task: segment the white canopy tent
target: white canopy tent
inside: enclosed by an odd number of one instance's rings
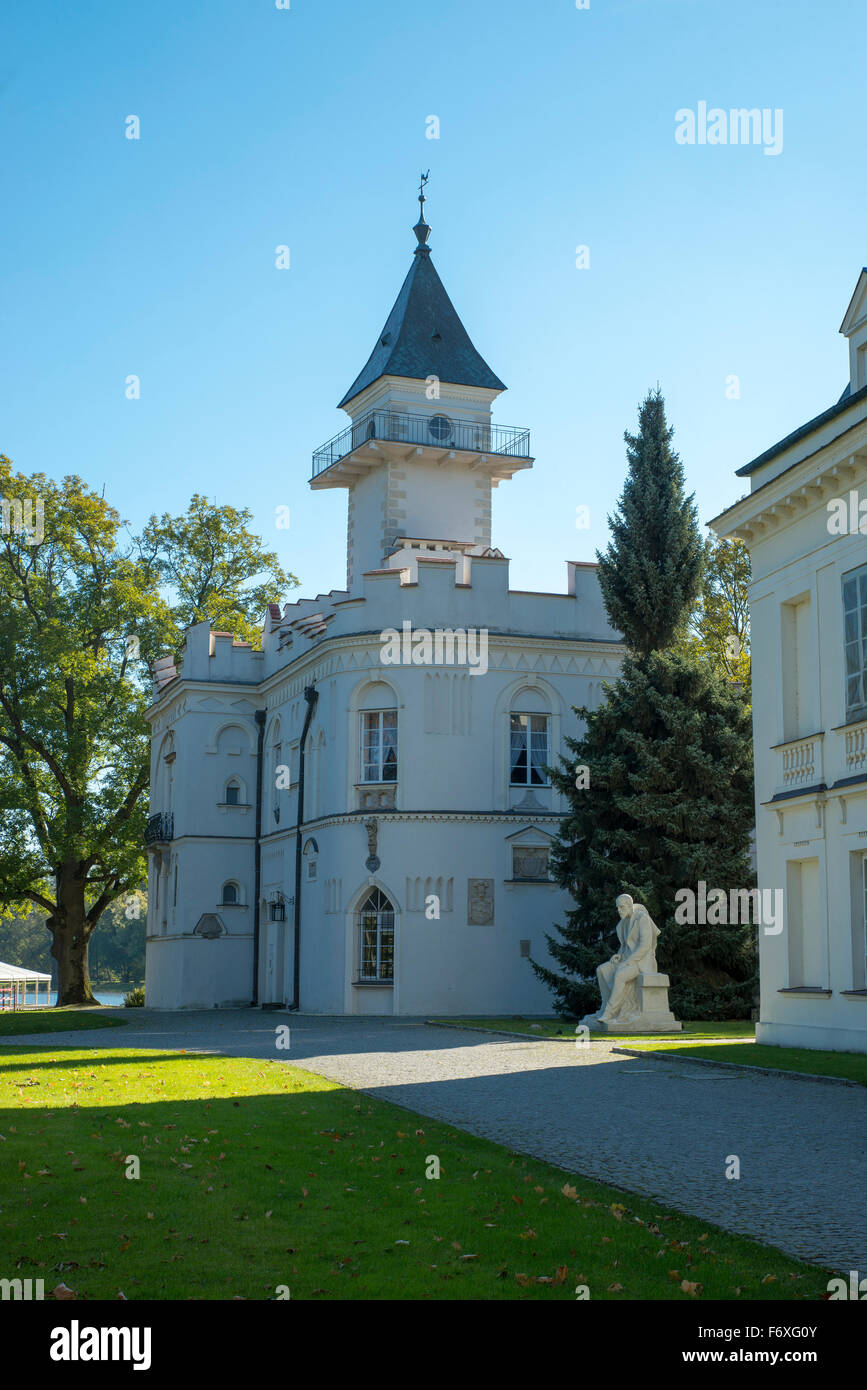
[[[50,974],[25,969],[0,962],[0,1010],[14,1010],[33,1007],[48,1006],[51,981]],[[45,990],[44,1000],[40,1000],[40,988]]]

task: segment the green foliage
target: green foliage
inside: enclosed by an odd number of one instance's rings
[[[94,985],[99,988],[133,985],[142,980],[145,972],[146,894],[138,892],[110,904],[95,927],[89,943],[89,962]],[[34,908],[23,916],[7,915],[0,917],[0,960],[10,964],[56,974],[56,963],[50,953],[52,937],[46,926],[45,914]]]
[[[644,653],[668,647],[685,624],[699,590],[703,560],[703,550],[692,496],[684,497],[684,471],[678,455],[671,448],[672,428],[667,424],[663,397],[658,389],[649,393],[639,409],[639,434],[625,433],[629,471],[619,503],[618,514],[608,519],[612,537],[605,555],[597,553],[600,586],[612,626],[622,633],[629,648]]]
[[[740,540],[719,540],[711,533],[705,539],[705,559],[701,589],[687,630],[678,644],[678,649],[691,654],[698,660],[708,662],[724,679],[740,685],[749,701],[751,684],[749,612],[749,592],[751,569],[749,550]]]
[[[188,626],[207,619],[215,629],[231,632],[236,638],[260,645],[260,623],[268,603],[299,581],[283,570],[275,553],[263,550],[261,539],[250,532],[251,510],[211,504],[204,496],[195,493],[184,516],[152,515],[137,542],[140,555],[153,581],[168,588],[173,597],[173,616],[180,633]]]
[[[34,908],[22,915],[10,914],[0,917],[0,960],[8,964],[47,973],[52,972],[54,963],[50,954],[51,936],[45,925],[45,915]]]
[[[123,1003],[125,1008],[145,1007],[145,994],[144,987],[137,987],[125,995]]]
[[[93,1001],[84,966],[87,941],[108,903],[137,886],[143,874],[144,793],[149,775],[148,735],[143,716],[149,700],[146,662],[162,649],[171,627],[165,603],[149,589],[141,564],[117,549],[118,513],[77,478],[65,478],[59,485],[40,474],[29,478],[14,473],[8,460],[0,456],[0,489],[4,497],[41,498],[45,510],[43,539],[7,527],[0,550],[0,903],[33,903],[45,911],[60,972],[61,1003]]]
[[[139,540],[125,549],[119,545],[121,517],[77,476],[56,483],[42,474],[23,476],[0,454],[0,494],[11,503],[41,502],[45,519],[39,528],[6,526],[0,536],[0,906],[17,913],[34,905],[44,913],[58,967],[60,1005],[94,1002],[88,974],[88,942],[108,906],[136,891],[147,870],[143,842],[149,774],[149,731],[143,715],[152,698],[149,668],[155,657],[180,650],[185,626],[206,616],[232,624],[248,640],[274,589],[292,581],[247,529],[249,511],[213,505],[196,495],[183,518],[152,517]]]
[[[619,680],[607,688],[607,701],[596,710],[577,710],[587,727],[583,738],[566,741],[573,758],[552,772],[553,783],[571,803],[551,858],[555,879],[577,899],[558,940],[548,936],[550,953],[565,975],[534,965],[536,972],[555,991],[555,1008],[566,1017],[595,1010],[600,999],[594,969],[616,949],[614,900],[623,891],[644,904],[661,929],[658,957],[660,969],[673,975],[672,1000],[688,1018],[708,1018],[718,996],[724,1018],[742,1018],[751,1008],[756,963],[752,927],[739,925],[693,926],[674,922],[676,891],[702,880],[716,888],[747,887],[753,882],[747,855],[753,811],[750,714],[743,698],[708,667],[675,653],[654,653],[646,657],[626,656]],[[589,786],[576,790],[575,766],[589,768]]]
[[[753,810],[751,719],[748,698],[723,662],[732,623],[740,640],[746,635],[748,567],[742,548],[702,543],[691,498],[683,498],[683,467],[674,452],[659,390],[641,404],[639,436],[627,435],[629,470],[607,555],[600,557],[600,581],[609,619],[625,636],[628,651],[617,681],[606,687],[606,702],[595,710],[576,709],[586,732],[566,745],[574,756],[552,772],[553,784],[570,802],[551,858],[554,875],[577,903],[547,945],[559,971],[531,962],[536,973],[552,990],[557,1012],[569,1018],[597,1010],[600,999],[595,969],[617,949],[615,899],[621,892],[644,904],[661,929],[657,957],[660,970],[672,975],[671,1005],[683,1016],[700,1020],[749,1016],[757,971],[754,929],[748,925],[688,925],[675,922],[676,892],[700,882],[722,889],[749,887],[753,880],[748,859]],[[589,785],[576,786],[576,767],[589,768]],[[702,585],[693,634],[686,630]]]

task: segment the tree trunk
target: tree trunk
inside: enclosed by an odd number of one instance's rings
[[[46,924],[52,932],[53,938],[51,953],[58,963],[58,991],[57,1006],[72,1005],[94,1005],[98,1003],[92,992],[88,967],[88,944],[92,929],[87,926],[84,887],[84,881],[69,865],[60,867],[56,875],[57,910]]]

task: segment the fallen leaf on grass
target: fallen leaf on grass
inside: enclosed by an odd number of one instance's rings
[[[62,1301],[77,1299],[77,1294],[63,1283],[59,1283],[52,1292],[55,1299]]]
[[[694,1297],[701,1293],[703,1286],[699,1283],[691,1282],[683,1278],[680,1285],[682,1291]]]

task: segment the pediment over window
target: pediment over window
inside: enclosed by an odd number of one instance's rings
[[[551,881],[550,868],[550,853],[556,837],[546,831],[531,825],[506,837],[510,847],[512,881],[537,882]]]
[[[195,926],[193,934],[209,939],[215,939],[227,934],[227,929],[218,915],[214,914],[203,914]]]
[[[520,830],[511,833],[505,837],[507,841],[518,843],[548,842],[553,843],[557,836],[535,825],[528,825]]]

